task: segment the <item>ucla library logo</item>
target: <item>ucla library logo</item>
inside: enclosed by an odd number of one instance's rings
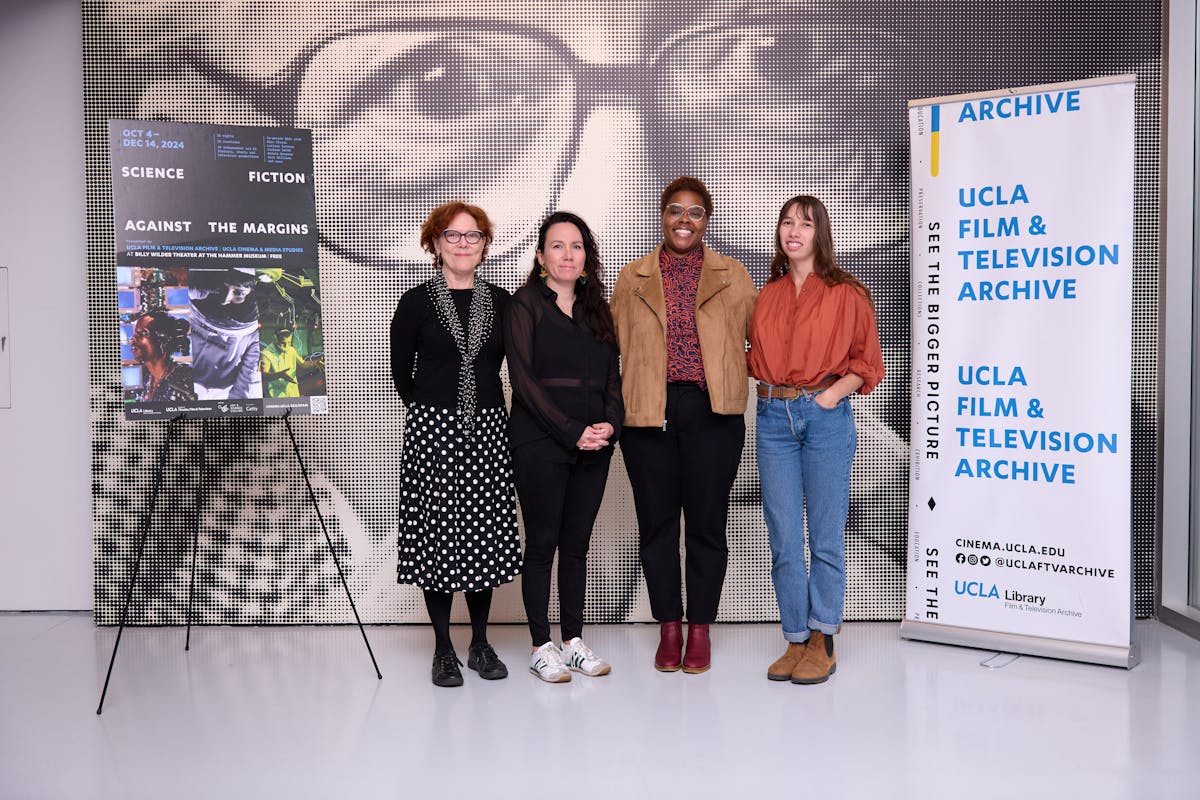
[[[997,585],[993,584],[989,587],[985,587],[984,583],[977,581],[967,581],[955,580],[955,593],[959,595],[963,595],[985,599],[1000,599],[1000,594]]]

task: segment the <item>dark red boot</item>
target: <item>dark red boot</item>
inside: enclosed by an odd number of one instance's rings
[[[689,624],[686,650],[683,660],[683,672],[691,674],[703,673],[711,667],[711,648],[708,624]]]
[[[664,622],[660,624],[660,641],[655,658],[655,668],[660,671],[667,672],[677,671],[681,668],[682,634],[682,626],[680,621]]]

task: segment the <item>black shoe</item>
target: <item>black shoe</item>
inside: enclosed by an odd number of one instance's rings
[[[502,679],[508,677],[508,671],[505,665],[500,660],[494,650],[488,642],[470,645],[467,666],[471,669],[477,671],[483,679],[490,680]]]
[[[463,685],[463,678],[459,668],[461,663],[453,650],[434,654],[432,665],[432,681],[435,685],[445,687],[455,687]]]

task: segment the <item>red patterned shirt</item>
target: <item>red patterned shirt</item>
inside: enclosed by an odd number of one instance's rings
[[[665,247],[660,251],[659,264],[662,278],[667,320],[666,342],[667,356],[667,382],[683,381],[694,382],[705,388],[705,379],[702,356],[695,319],[696,296],[703,263],[703,245],[680,257],[671,255]]]

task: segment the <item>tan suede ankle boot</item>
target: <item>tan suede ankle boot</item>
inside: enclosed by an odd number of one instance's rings
[[[808,642],[802,658],[796,665],[791,674],[791,682],[798,684],[813,684],[825,682],[836,670],[836,658],[834,652],[833,637],[826,635],[819,631],[813,631]]]
[[[791,679],[792,673],[798,663],[802,659],[807,646],[807,642],[798,643],[792,642],[788,646],[784,654],[769,667],[767,675],[768,679],[774,681],[785,681]]]

